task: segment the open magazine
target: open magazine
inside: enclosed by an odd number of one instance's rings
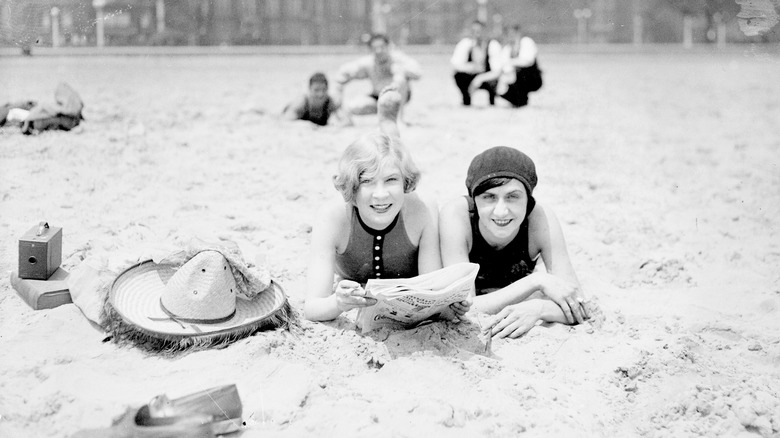
[[[386,326],[399,327],[410,327],[440,312],[453,303],[465,300],[473,294],[479,265],[472,263],[460,263],[412,278],[396,279],[369,279],[365,287],[366,296],[377,299],[377,304],[362,309],[356,321],[364,333]]]

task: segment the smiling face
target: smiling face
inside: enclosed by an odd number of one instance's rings
[[[309,87],[309,97],[312,104],[318,106],[323,105],[326,100],[328,96],[328,87],[327,83],[319,82],[312,82]]]
[[[524,185],[516,179],[512,179],[507,183],[487,190],[474,198],[479,219],[478,225],[480,233],[491,246],[502,248],[510,243],[518,233],[525,216],[528,203],[528,197]]]
[[[391,160],[384,160],[375,175],[362,174],[354,202],[362,220],[367,226],[376,230],[383,230],[389,226],[400,211],[404,201],[404,180],[400,168]]]
[[[473,22],[470,27],[471,37],[475,39],[476,40],[481,41],[482,38],[484,33],[484,25],[479,22]]]
[[[370,48],[375,56],[375,62],[378,64],[383,64],[389,62],[389,50],[388,43],[384,39],[380,38],[373,38],[370,43]]]

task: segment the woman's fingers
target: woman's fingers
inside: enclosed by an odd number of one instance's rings
[[[562,298],[553,299],[556,304],[560,307],[564,314],[568,324],[573,324],[575,320],[572,314],[571,307],[569,303],[568,299],[560,297]]]
[[[524,323],[522,319],[518,319],[506,325],[496,336],[500,338],[508,337],[511,338],[516,338],[524,334],[530,330],[534,326],[527,323],[528,322]]]
[[[341,280],[338,285],[342,288],[347,289],[353,288],[357,288],[361,287],[359,283],[351,280],[348,280],[344,279],[346,280]]]
[[[518,325],[518,327],[507,337],[512,338],[516,338],[521,336],[528,332],[533,326],[528,326]]]
[[[583,318],[587,320],[590,319],[590,315],[587,307],[587,301],[581,296],[579,296],[576,298],[581,309],[581,312],[583,316]]]
[[[463,301],[459,302],[453,303],[449,306],[459,317],[463,315],[469,311],[470,309],[470,303]]]
[[[361,297],[357,297],[360,301],[360,307],[366,307],[375,305],[377,303],[377,299],[369,297],[365,297],[359,298]]]
[[[503,308],[499,313],[494,316],[492,320],[488,321],[488,325],[486,329],[487,331],[489,328],[491,336],[495,336],[503,330],[511,322],[508,318],[510,312],[508,308]]]
[[[567,303],[571,310],[572,315],[578,324],[584,322],[584,319],[581,313],[581,305],[573,298],[568,298]]]
[[[335,294],[339,302],[339,307],[345,311],[357,307],[366,307],[376,304],[377,300],[374,298],[365,296],[365,290],[356,282],[348,280],[341,280],[336,289]]]
[[[337,293],[343,296],[365,296],[365,290],[361,287],[359,283],[347,280],[342,280],[338,285],[336,292]]]
[[[376,304],[377,300],[373,298],[367,297],[351,296],[347,296],[342,298],[341,302],[346,305],[350,307],[365,307],[370,306]]]

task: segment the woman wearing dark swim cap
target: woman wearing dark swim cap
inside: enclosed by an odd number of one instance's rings
[[[576,324],[588,318],[584,303],[585,299],[570,260],[560,225],[552,210],[536,202],[533,193],[537,180],[535,165],[527,155],[514,148],[500,146],[491,148],[476,156],[471,162],[466,179],[467,196],[458,198],[443,206],[439,216],[439,226],[442,260],[445,267],[459,262],[471,262],[480,264],[473,304],[465,303],[453,308],[458,316],[468,311],[471,305],[480,312],[496,315],[486,326],[492,336],[515,338],[524,334],[540,321]],[[535,271],[536,262],[541,257],[547,272]],[[541,292],[544,297],[529,299],[535,292]]]

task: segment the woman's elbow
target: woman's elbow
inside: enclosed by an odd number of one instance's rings
[[[304,303],[303,309],[303,313],[304,319],[317,322],[330,321],[336,318],[339,315],[331,315],[327,310],[322,308],[322,299],[315,299],[311,301],[307,300]]]
[[[304,319],[311,321],[321,321],[320,314],[317,310],[315,306],[309,300],[305,300],[303,308],[303,313]]]

